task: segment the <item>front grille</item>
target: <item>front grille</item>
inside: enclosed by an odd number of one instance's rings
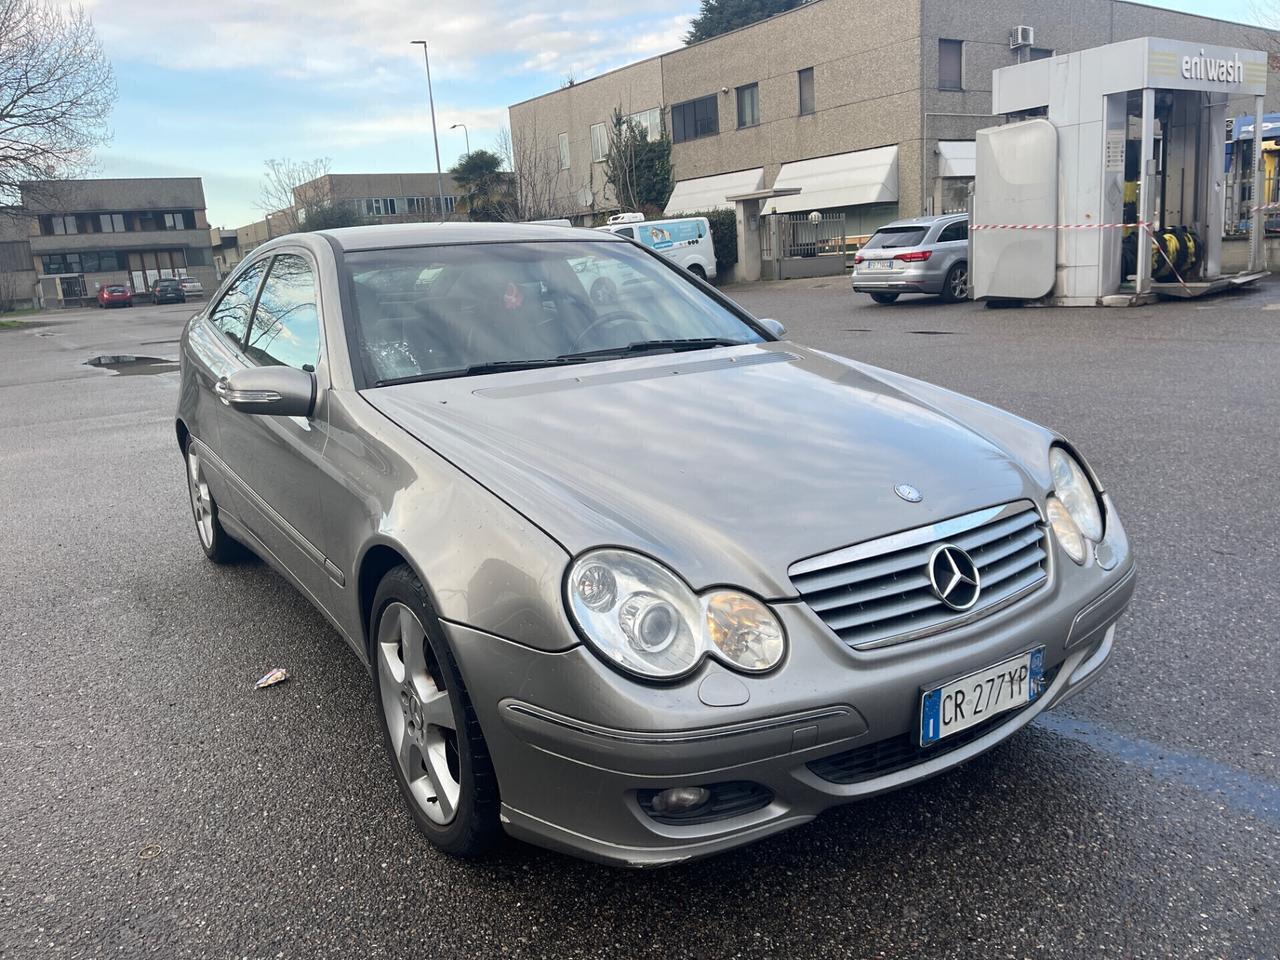
[[[831,630],[852,647],[862,649],[887,645],[931,634],[990,614],[1039,588],[1047,581],[1045,529],[1033,504],[1019,501],[849,547],[791,565],[789,573],[797,592]],[[981,591],[976,605],[960,613],[941,602],[931,588],[926,566],[934,550],[945,542],[966,550],[978,568]]]
[[[646,789],[637,792],[638,803],[648,816],[661,823],[690,825],[712,822],[756,811],[768,805],[773,799],[772,791],[762,785],[746,781],[731,781],[706,786],[711,795],[708,801],[695,809],[678,812],[659,813],[653,809],[653,802],[660,790]]]
[[[970,744],[1002,724],[1007,723],[1031,707],[1034,702],[994,716],[947,738],[925,747],[919,745],[918,731],[910,732],[807,763],[807,767],[816,775],[827,781],[839,784],[849,784],[873,779],[915,766]],[[1059,666],[1045,672],[1040,690],[1048,690],[1058,673]]]

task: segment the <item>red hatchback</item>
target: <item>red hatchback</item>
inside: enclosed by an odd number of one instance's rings
[[[102,308],[117,306],[132,307],[132,294],[127,286],[116,284],[99,287],[97,296],[98,306]]]

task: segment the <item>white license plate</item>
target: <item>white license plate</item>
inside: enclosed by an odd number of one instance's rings
[[[920,744],[925,746],[966,729],[997,714],[1023,706],[1035,700],[1041,693],[1044,669],[1044,647],[1040,647],[924,692],[921,699]]]
[[[869,271],[876,272],[888,271],[892,270],[893,264],[893,260],[867,260],[863,262]]]

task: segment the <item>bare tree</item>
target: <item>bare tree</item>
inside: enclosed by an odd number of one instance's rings
[[[265,160],[265,169],[258,205],[270,222],[272,235],[297,232],[304,229],[308,214],[315,214],[333,203],[319,180],[330,172],[331,160],[326,158],[298,161],[286,158]]]
[[[90,18],[80,6],[67,7],[44,0],[0,0],[0,202],[17,202],[23,182],[60,180],[80,176],[89,167],[93,149],[109,139],[108,120],[117,95],[113,73]]]
[[[582,206],[577,200],[569,172],[562,168],[557,143],[541,139],[535,122],[514,131],[505,127],[499,133],[496,149],[511,172],[513,201],[509,206],[507,219],[519,221],[565,218]]]

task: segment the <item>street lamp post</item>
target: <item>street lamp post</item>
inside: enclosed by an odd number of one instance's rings
[[[450,130],[460,127],[464,130],[464,134],[466,145],[466,151],[468,155],[470,154],[469,139],[469,132],[465,123],[456,123],[450,126]]]
[[[421,45],[423,50],[427,77],[430,112],[432,127],[434,149],[437,168],[437,180],[439,199],[440,218],[443,223],[446,214],[443,189],[443,180],[437,131],[427,43],[425,40],[414,40],[410,44]]]

